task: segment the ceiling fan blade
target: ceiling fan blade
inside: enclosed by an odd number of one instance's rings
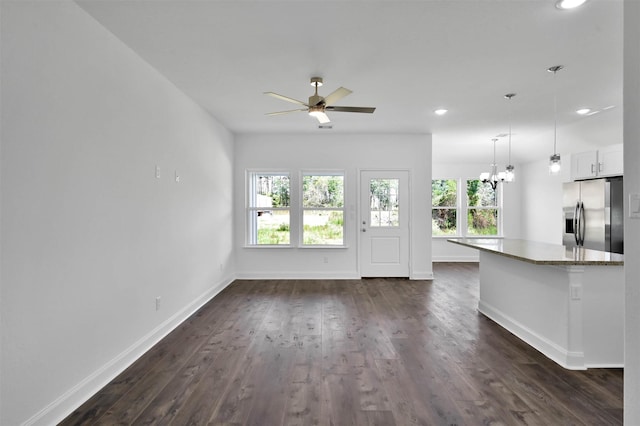
[[[327,96],[325,98],[325,104],[327,105],[331,105],[333,104],[342,98],[352,93],[352,91],[343,87],[340,87]]]
[[[305,106],[309,106],[306,103],[292,98],[282,95],[272,92],[264,92],[264,94],[280,99],[286,101],[298,104]]]
[[[305,109],[299,109],[282,111],[276,112],[267,113],[264,115],[278,115],[290,113],[295,112],[307,111],[306,107]]]
[[[327,106],[326,109],[327,110],[342,112],[347,112],[368,113],[372,113],[374,112],[376,108],[374,107],[359,107],[337,106]]]

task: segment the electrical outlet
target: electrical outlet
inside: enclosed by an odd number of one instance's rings
[[[161,302],[161,298],[159,295],[158,298],[157,296],[155,300],[156,306],[156,310],[157,312],[160,308]]]
[[[327,256],[326,255],[323,259],[323,261],[325,264],[329,263],[329,260]]]
[[[155,167],[155,176],[158,180],[161,177],[160,168],[157,164]]]

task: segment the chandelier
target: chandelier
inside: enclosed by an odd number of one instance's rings
[[[496,146],[497,138],[493,138],[493,162],[491,165],[491,171],[487,172],[481,173],[479,179],[484,183],[489,183],[494,191],[496,190],[498,183],[506,181],[506,172],[497,172],[496,155]]]

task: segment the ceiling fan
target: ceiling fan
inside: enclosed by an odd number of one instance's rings
[[[302,111],[308,111],[309,115],[315,117],[322,124],[331,122],[325,111],[351,112],[364,113],[373,113],[376,107],[360,107],[334,106],[333,104],[342,98],[352,93],[352,91],[343,87],[340,87],[326,97],[318,96],[318,87],[323,85],[323,79],[320,77],[311,77],[311,85],[315,87],[315,91],[314,95],[310,96],[307,103],[285,96],[272,92],[265,92],[264,94],[286,101],[304,106],[305,108],[268,113],[265,115],[277,115]]]

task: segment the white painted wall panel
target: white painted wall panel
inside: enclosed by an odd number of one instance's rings
[[[628,209],[628,193],[640,193],[640,120],[640,56],[640,3],[636,0],[625,0],[624,5],[624,109],[624,136],[625,204]],[[636,261],[640,258],[640,219],[630,219],[626,217],[625,222],[625,258],[629,260],[625,264],[626,295],[625,324],[625,351],[624,394],[625,401],[624,412],[624,423],[628,425],[640,425],[640,262]]]
[[[401,169],[410,171],[411,189],[411,277],[416,278],[427,278],[432,276],[431,257],[430,199],[431,183],[431,136],[427,134],[413,135],[344,135],[323,133],[315,135],[240,135],[236,137],[235,166],[236,215],[235,233],[237,277],[256,278],[315,278],[319,277],[350,278],[359,276],[357,250],[358,231],[357,220],[358,169]],[[308,169],[324,170],[328,169],[345,170],[345,201],[346,211],[345,248],[245,248],[245,199],[243,195],[246,191],[245,174],[247,169],[267,169],[289,170],[293,173]],[[309,118],[301,116],[302,121]]]
[[[2,323],[1,410],[0,425],[53,424],[114,375],[230,280],[232,273],[232,135],[74,3],[54,1],[2,2],[2,142],[1,175],[2,195],[1,319]],[[161,309],[156,311],[155,298],[161,296]],[[155,166],[160,166],[161,178],[155,179]],[[178,184],[174,178],[176,169],[181,177]]]

